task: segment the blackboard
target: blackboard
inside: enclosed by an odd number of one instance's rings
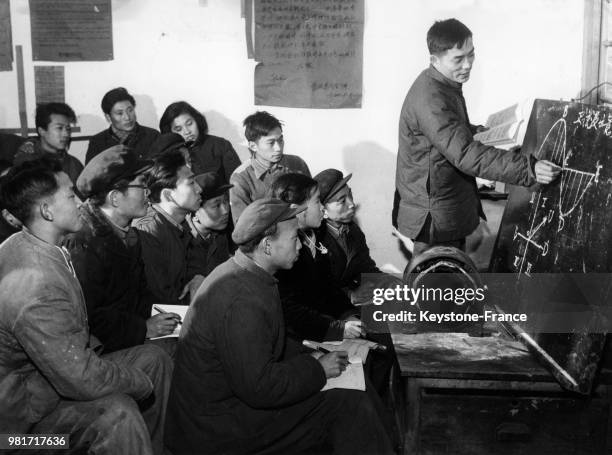
[[[529,121],[522,150],[538,159],[548,159],[563,168],[560,177],[550,185],[535,185],[530,188],[513,187],[510,192],[491,260],[490,271],[506,274],[503,282],[505,298],[499,301],[505,312],[524,312],[532,317],[522,327],[553,360],[547,363],[557,364],[551,370],[564,387],[579,392],[588,394],[596,377],[608,329],[610,281],[608,277],[612,267],[610,248],[612,234],[612,109],[569,102],[536,100]]]

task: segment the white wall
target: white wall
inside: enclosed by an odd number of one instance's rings
[[[580,88],[582,48],[583,0],[366,0],[363,109],[333,110],[309,110],[271,107],[267,109],[285,122],[286,151],[304,157],[314,174],[331,166],[354,174],[352,182],[354,194],[362,206],[358,216],[378,265],[391,264],[402,271],[406,262],[391,234],[390,216],[394,186],[398,115],[406,92],[417,74],[429,64],[424,35],[434,20],[455,17],[466,23],[473,31],[477,55],[476,65],[464,92],[473,123],[483,122],[489,113],[531,96],[556,99],[576,96]],[[78,114],[83,134],[90,135],[106,127],[99,105],[102,96],[110,87],[126,86],[137,97],[139,122],[156,128],[166,104],[183,98],[203,111],[209,121],[211,133],[229,138],[243,159],[247,154],[242,135],[241,120],[259,107],[253,106],[253,61],[247,59],[244,35],[244,21],[240,17],[240,0],[113,0],[114,60],[109,62],[66,62],[66,100]],[[28,4],[27,0],[11,0],[13,43],[23,45],[29,121],[33,126],[34,98]],[[16,72],[0,72],[0,127],[17,127],[18,118]],[[80,158],[84,157],[84,143],[74,143],[72,152]]]

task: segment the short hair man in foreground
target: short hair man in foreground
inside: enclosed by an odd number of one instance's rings
[[[162,426],[166,400],[164,379],[172,367],[171,359],[157,346],[139,346],[99,356],[100,343],[89,333],[85,301],[68,252],[59,246],[63,235],[80,230],[82,223],[69,177],[61,169],[56,161],[32,162],[14,167],[0,181],[0,203],[23,222],[25,228],[0,245],[0,427],[6,433],[37,433],[70,434],[70,450],[81,448],[90,453],[109,454],[161,454],[163,450]]]
[[[301,245],[297,230],[296,210],[291,205],[275,199],[260,199],[249,205],[240,216],[232,237],[239,248],[235,256],[218,267],[204,280],[187,314],[180,337],[168,411],[166,438],[169,447],[175,455],[198,453],[216,454],[332,452],[338,454],[372,453],[393,454],[390,442],[372,402],[366,392],[337,389],[320,392],[327,378],[338,376],[346,368],[348,361],[346,352],[333,352],[317,358],[305,353],[286,358],[284,320],[274,274],[277,270],[291,268],[297,257]]]

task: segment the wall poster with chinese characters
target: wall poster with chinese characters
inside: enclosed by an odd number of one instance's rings
[[[255,59],[259,62],[255,70],[255,105],[262,105],[305,108],[360,108],[362,99],[363,35],[364,21],[364,0],[259,0],[255,2],[254,18],[255,22],[254,53]]]

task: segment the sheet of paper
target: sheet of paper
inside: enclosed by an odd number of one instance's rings
[[[320,390],[324,391],[336,388],[351,389],[365,391],[365,379],[363,365],[360,359],[356,357],[352,358],[348,357],[350,362],[346,370],[339,376],[335,378],[329,378],[324,387]]]
[[[35,95],[37,104],[41,104],[51,102],[65,102],[65,85],[64,66],[34,66],[35,84]]]
[[[112,19],[111,0],[29,0],[32,47],[32,60],[37,61],[104,61],[113,59]]]
[[[363,36],[364,28],[364,0],[259,0],[255,3],[254,18],[255,42],[254,56],[259,63],[255,69],[255,105],[261,105],[310,108],[360,108],[362,99]]]
[[[182,305],[157,304],[153,307],[158,307],[163,310],[170,313],[176,313],[181,317],[181,321],[183,321],[190,306]],[[152,340],[157,339],[173,337],[178,337],[183,324],[178,324],[173,333],[165,336],[151,338]],[[151,317],[160,313],[153,308],[152,308]]]
[[[350,358],[358,357],[363,363],[365,363],[370,349],[375,348],[378,344],[369,340],[361,339],[345,339],[341,341],[321,342],[323,343],[307,340],[304,341],[304,345],[311,347],[322,347],[330,351],[346,351]]]

